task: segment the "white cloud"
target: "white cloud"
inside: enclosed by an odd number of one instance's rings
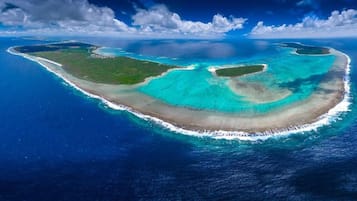
[[[0,16],[0,23],[1,21],[4,25],[11,26],[19,26],[27,24],[28,22],[26,14],[20,9],[18,8],[14,8],[1,13]],[[1,7],[5,8],[5,4]]]
[[[137,9],[137,13],[132,18],[133,22],[130,26],[120,20],[115,18],[115,14],[113,10],[107,7],[100,7],[90,3],[86,0],[0,0],[0,23],[8,27],[7,31],[2,31],[0,34],[39,34],[44,35],[48,34],[63,35],[69,34],[84,35],[95,35],[104,34],[113,36],[134,37],[178,38],[183,37],[193,38],[198,37],[218,37],[222,36],[227,32],[243,28],[246,19],[243,18],[225,17],[219,14],[214,15],[211,22],[203,23],[205,22],[184,20],[176,13],[169,11],[165,5],[157,5],[147,10],[141,9]]]
[[[45,1],[39,0],[30,0],[26,1],[22,0],[11,0],[6,3],[0,0],[0,8],[3,8],[3,11],[0,10],[0,23],[9,27],[14,26],[21,27],[25,32],[34,33],[42,31],[45,35],[45,31],[52,33],[64,34],[71,34],[75,33],[77,34],[103,32],[129,32],[134,30],[128,26],[123,22],[115,18],[115,15],[112,9],[105,7],[99,7],[93,4],[91,4],[86,0],[78,0],[74,1],[70,0],[49,0]],[[12,8],[4,10],[10,4]]]
[[[147,10],[138,9],[137,13],[133,16],[133,25],[139,27],[141,31],[148,33],[153,32],[160,34],[181,34],[185,35],[208,36],[218,36],[230,31],[239,29],[243,28],[243,24],[245,23],[246,19],[242,18],[236,18],[232,17],[228,18],[223,16],[219,14],[214,15],[212,21],[205,23],[198,21],[194,21],[184,20],[176,13],[169,11],[166,6],[162,5],[157,5]]]
[[[263,21],[258,22],[249,35],[254,38],[321,38],[344,37],[357,37],[357,10],[351,9],[341,11],[333,11],[330,16],[326,19],[320,19],[316,17],[305,17],[301,22],[294,24],[287,25],[285,24],[278,26],[272,25],[270,26],[264,25]]]

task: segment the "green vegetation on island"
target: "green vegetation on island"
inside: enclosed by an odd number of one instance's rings
[[[254,73],[259,72],[264,70],[264,65],[260,64],[262,65],[256,65],[242,66],[236,67],[224,68],[218,69],[215,71],[216,75],[226,77],[235,77],[244,75]]]
[[[330,52],[329,48],[321,47],[312,46],[308,46],[297,43],[283,43],[281,44],[285,47],[296,48],[296,53],[301,54],[315,54],[319,55],[324,54],[329,54]]]
[[[67,43],[63,43],[40,45],[18,47],[14,48],[16,51],[47,59],[62,64],[62,68],[67,72],[76,77],[93,82],[109,84],[136,84],[144,81],[146,78],[151,77],[158,76],[170,69],[176,67],[174,66],[166,65],[154,62],[135,59],[121,56],[117,57],[106,57],[92,53],[97,47],[92,45],[76,42],[69,42]]]

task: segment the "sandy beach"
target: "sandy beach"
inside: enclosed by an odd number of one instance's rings
[[[242,116],[238,114],[230,114],[218,112],[191,109],[171,106],[151,97],[137,91],[134,89],[141,84],[128,86],[124,85],[112,85],[95,83],[79,79],[69,74],[62,69],[60,64],[45,59],[16,52],[10,48],[8,52],[27,58],[40,64],[50,71],[54,73],[68,83],[88,95],[102,100],[115,109],[125,109],[142,118],[154,121],[168,128],[185,134],[198,133],[202,136],[209,136],[219,138],[246,138],[252,136],[268,136],[288,131],[304,131],[313,124],[322,120],[332,109],[345,100],[348,95],[347,87],[346,75],[349,65],[349,60],[348,56],[332,48],[330,53],[335,55],[336,59],[333,65],[314,93],[307,99],[263,115],[258,115]]]

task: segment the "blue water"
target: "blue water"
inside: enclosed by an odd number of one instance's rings
[[[258,43],[255,41],[248,41],[221,42],[219,46],[216,41],[211,44],[204,42],[169,43],[171,49],[170,54],[163,52],[161,54],[151,55],[141,51],[147,49],[156,52],[154,47],[159,46],[155,49],[165,50],[168,47],[167,43],[161,42],[151,43],[139,49],[140,51],[130,52],[121,48],[101,48],[98,52],[101,54],[113,56],[125,56],[180,66],[191,66],[194,70],[180,70],[172,71],[163,76],[159,77],[140,87],[138,91],[158,99],[167,104],[179,107],[186,107],[195,109],[217,111],[229,113],[243,113],[248,114],[265,113],[307,99],[317,86],[322,78],[328,71],[336,57],[332,55],[296,55],[293,48],[283,48],[275,43],[264,42],[262,47],[262,42]],[[216,68],[221,65],[227,65],[262,64],[260,63],[268,64],[267,69],[263,72],[239,78],[245,82],[261,86],[267,89],[271,94],[284,93],[289,93],[285,97],[272,101],[259,102],[249,101],[244,94],[237,94],[228,87],[227,82],[230,79],[215,76],[207,70],[210,68]],[[187,48],[188,53],[179,55],[171,55],[175,50],[175,46],[179,52],[182,47]],[[226,49],[232,49],[232,53],[215,57],[211,55],[218,53]],[[193,49],[197,51],[197,49],[203,52],[202,56],[194,57],[189,51]],[[243,54],[237,51],[246,47],[250,47],[247,51],[256,54]],[[169,55],[178,57],[169,57]],[[217,49],[210,49],[218,47]],[[203,54],[208,51],[209,53]]]
[[[2,94],[0,100],[0,200],[8,201],[19,200],[187,200],[357,200],[357,111],[355,97],[350,112],[342,116],[342,120],[313,132],[253,142],[216,140],[190,137],[169,132],[151,123],[136,118],[125,112],[111,110],[97,100],[87,98],[35,63],[6,53],[8,46],[41,43],[42,41],[9,38],[0,38],[0,87]],[[348,54],[352,60],[352,94],[356,95],[356,82],[357,40],[348,39],[338,40],[301,41],[305,43],[331,46]],[[97,39],[98,43],[109,46],[114,45],[136,53],[148,46],[160,42],[136,41],[125,42]],[[171,56],[165,54],[172,54],[179,58],[179,53],[159,51],[153,56]],[[207,58],[209,53],[197,51],[197,57]],[[247,48],[247,56],[252,54]],[[227,54],[223,58],[232,56]]]

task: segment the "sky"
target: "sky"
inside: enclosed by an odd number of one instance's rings
[[[75,36],[84,36],[88,35],[130,38],[225,38],[229,37],[238,38],[244,37],[253,38],[324,38],[357,37],[357,0],[241,0],[221,0],[217,1],[209,0],[72,0],[0,0],[0,36],[28,35]]]

